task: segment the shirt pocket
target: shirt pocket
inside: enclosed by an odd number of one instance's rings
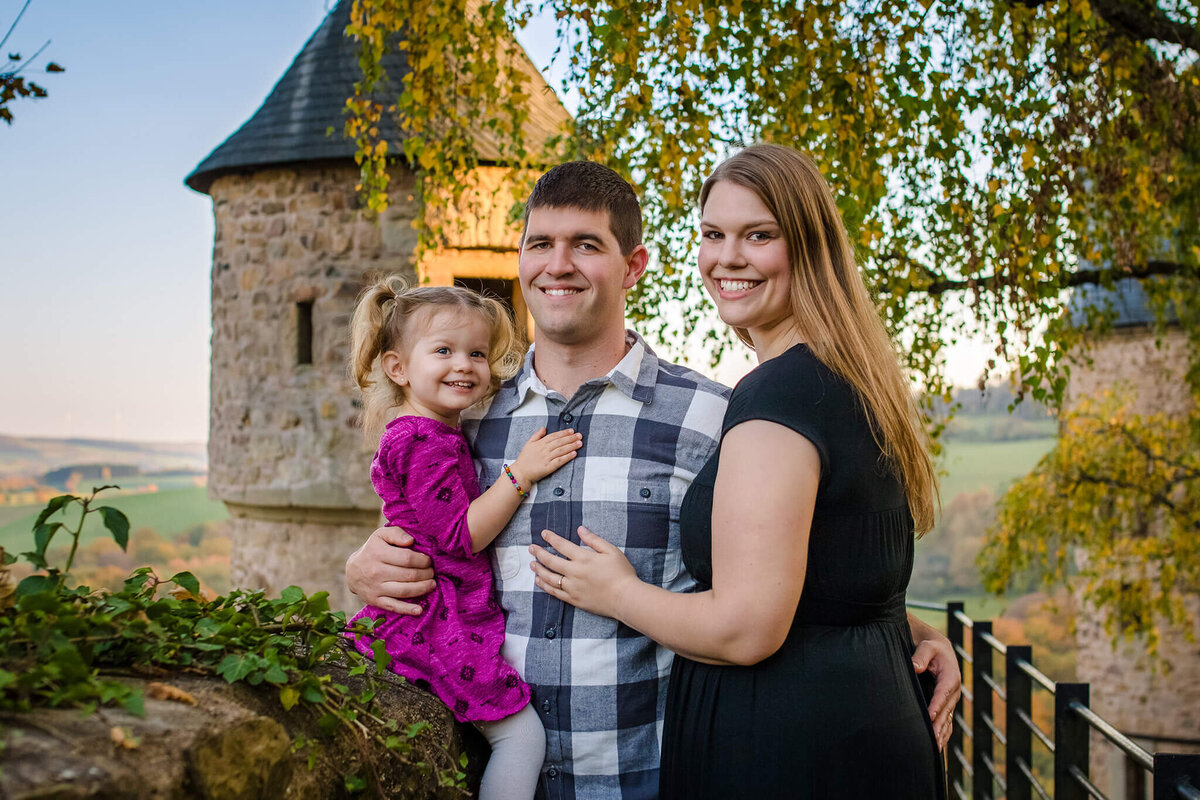
[[[615,504],[624,518],[622,524],[606,526],[602,523],[594,530],[616,532],[623,528],[625,533],[624,541],[613,541],[621,547],[641,580],[659,586],[667,586],[678,577],[682,569],[679,539],[678,504],[673,502],[671,476],[663,470],[651,468],[640,470],[635,468],[629,477],[609,477],[602,482],[603,499]]]

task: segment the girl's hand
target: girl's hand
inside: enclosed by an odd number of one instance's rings
[[[524,445],[518,457],[510,466],[515,476],[525,490],[529,490],[533,483],[550,474],[576,457],[576,451],[582,447],[582,435],[570,428],[546,435],[546,429],[542,426]]]
[[[618,619],[623,596],[640,582],[633,567],[619,548],[582,526],[577,529],[580,539],[586,547],[575,544],[547,530],[542,533],[543,539],[562,556],[555,556],[541,546],[531,545],[530,551],[537,560],[530,565],[536,576],[535,583],[553,597],[595,614]]]

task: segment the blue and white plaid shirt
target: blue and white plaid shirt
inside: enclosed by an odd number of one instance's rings
[[[505,383],[482,417],[462,420],[486,488],[501,477],[502,464],[514,460],[529,437],[542,425],[550,432],[570,427],[584,435],[578,457],[537,484],[491,548],[498,597],[506,615],[505,657],[533,688],[533,703],[547,731],[547,750],[537,797],[549,800],[624,800],[657,797],[662,725],[672,654],[643,635],[611,619],[593,615],[556,600],[535,587],[528,546],[547,528],[577,543],[580,524],[622,548],[642,579],[673,591],[685,591],[694,584],[681,562],[678,509],[690,482],[716,450],[729,390],[693,371],[660,360],[639,336],[627,331],[628,353],[607,376],[586,382],[570,399],[548,389],[534,373],[531,349],[519,374]]]

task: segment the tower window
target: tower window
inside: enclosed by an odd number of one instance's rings
[[[312,317],[313,301],[301,301],[296,304],[297,308],[297,365],[313,364],[313,321]]]

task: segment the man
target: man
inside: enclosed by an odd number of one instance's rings
[[[643,579],[677,592],[693,585],[680,560],[678,506],[692,479],[716,450],[728,390],[692,371],[659,360],[640,337],[624,329],[625,294],[645,272],[649,254],[641,242],[641,212],[633,189],[613,171],[587,161],[557,166],[539,180],[527,203],[519,261],[520,286],[536,325],[537,341],[520,372],[506,383],[480,418],[463,421],[486,487],[535,430],[572,427],[584,435],[579,457],[540,482],[491,548],[498,598],[507,616],[504,656],[533,688],[533,702],[547,731],[547,755],[539,786],[539,798],[654,798],[657,793],[660,733],[672,654],[629,628],[562,603],[535,588],[528,548],[547,528],[578,543],[577,528],[584,525],[622,548]],[[418,614],[420,607],[403,602],[433,589],[428,559],[407,549],[412,540],[397,529],[379,528],[346,563],[347,584],[364,601],[391,610]],[[935,724],[940,740],[961,681],[949,642],[923,624],[913,623],[921,643],[913,663],[938,675],[939,686],[930,709],[941,712]]]

